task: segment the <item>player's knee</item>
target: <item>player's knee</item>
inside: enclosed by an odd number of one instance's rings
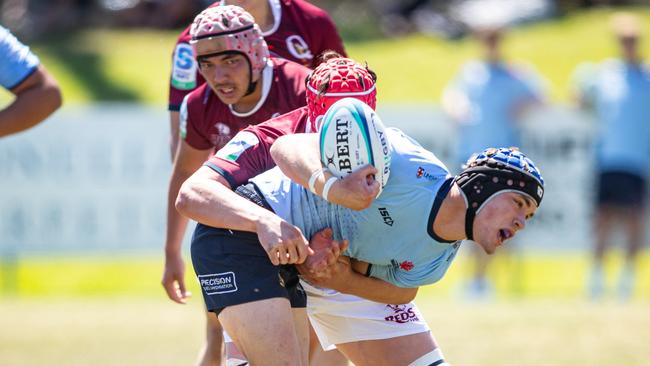
[[[408,365],[411,366],[452,366],[444,360],[444,356],[439,348],[436,349],[420,357]]]

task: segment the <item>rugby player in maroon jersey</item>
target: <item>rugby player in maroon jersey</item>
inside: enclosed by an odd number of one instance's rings
[[[271,56],[278,57],[294,61],[310,68],[317,67],[319,56],[326,51],[331,50],[345,57],[343,44],[333,21],[325,11],[303,0],[252,0],[240,1],[217,1],[209,7],[213,7],[227,4],[240,6],[252,15],[260,28],[268,46]],[[179,111],[183,98],[193,90],[205,82],[199,70],[191,43],[190,25],[178,37],[173,55],[168,108],[170,112],[171,134],[171,152],[172,158],[176,153],[179,129]]]
[[[181,253],[182,240],[188,220],[176,211],[174,204],[180,186],[208,157],[212,151],[220,148],[240,130],[250,125],[258,123],[305,105],[305,78],[310,70],[306,67],[288,60],[271,57],[260,30],[252,16],[240,7],[228,5],[208,8],[196,17],[191,29],[192,43],[200,70],[207,82],[186,96],[181,109],[181,139],[173,166],[168,195],[167,228],[165,247],[165,266],[162,283],[170,299],[179,303],[185,303],[187,295],[184,279],[185,266]],[[208,346],[202,358],[220,358],[222,340],[221,329],[214,314],[208,314]]]
[[[343,261],[330,262],[330,257],[336,257],[342,248],[331,240],[331,232],[326,229],[313,237],[308,245],[318,253],[322,247],[333,251],[326,261],[334,273],[328,278],[309,278],[309,272],[301,273],[319,286],[338,290],[322,296],[305,284],[308,297],[317,300],[317,314],[310,314],[312,324],[319,334],[319,338],[328,349],[334,345],[358,365],[393,364],[408,364],[417,359],[418,364],[444,365],[444,359],[427,325],[412,300],[418,289],[399,288],[386,282],[353,272],[351,263]],[[322,64],[310,75],[307,85],[307,106],[260,124],[244,129],[183,184],[176,205],[180,212],[204,224],[219,227],[220,221],[234,208],[250,202],[231,191],[252,177],[275,166],[270,150],[275,140],[283,135],[313,131],[319,123],[319,119],[334,102],[343,97],[356,97],[374,108],[376,99],[375,76],[371,71],[349,59],[333,58]],[[249,334],[233,334],[254,364],[269,357],[274,342],[282,342],[282,352],[273,352],[273,361],[285,361],[289,364],[300,364],[299,359],[303,358],[304,328],[296,327],[298,338],[288,336],[280,339],[289,319],[268,319],[273,322],[273,335],[262,335],[248,340]],[[330,191],[329,200],[359,210],[368,206],[379,189],[364,178],[375,169],[368,166],[335,183]],[[293,225],[285,225],[282,232],[258,232],[256,236],[269,242],[292,241],[306,249],[307,242]],[[238,333],[251,317],[226,307],[225,320],[237,325],[234,329]],[[301,303],[293,290],[288,296],[293,306],[294,319],[300,319]],[[316,182],[317,189],[322,189],[324,176]],[[208,253],[200,254],[203,258],[212,257]],[[408,321],[399,320],[408,314]],[[215,295],[203,293],[205,298]],[[356,311],[347,305],[354,304]],[[286,301],[282,296],[277,301]],[[248,324],[254,328],[255,322]]]

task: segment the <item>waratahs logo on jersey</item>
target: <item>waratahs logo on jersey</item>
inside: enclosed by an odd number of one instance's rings
[[[302,37],[298,35],[292,35],[286,38],[286,42],[287,48],[292,55],[296,58],[302,60],[306,60],[311,61],[314,57],[310,50],[308,45]]]

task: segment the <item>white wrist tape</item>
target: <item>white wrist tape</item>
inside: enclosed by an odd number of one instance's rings
[[[329,191],[332,186],[338,179],[336,176],[333,176],[329,178],[325,184],[323,189],[322,196],[326,201],[328,201],[328,197]]]
[[[315,190],[315,183],[318,179],[319,177],[325,173],[326,169],[319,168],[313,172],[308,182],[308,187],[311,192],[315,194],[317,194]]]

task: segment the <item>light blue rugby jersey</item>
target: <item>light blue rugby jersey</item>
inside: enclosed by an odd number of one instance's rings
[[[597,154],[598,166],[601,171],[623,171],[643,176],[647,173],[650,165],[650,72],[646,65],[627,63],[621,60],[610,59],[597,66],[586,64],[580,66],[576,71],[578,86],[583,97],[592,104],[599,120],[600,126],[599,137],[597,143]]]
[[[27,46],[23,44],[5,28],[0,25],[0,56],[0,85],[7,89],[12,89],[17,86],[35,71],[39,64],[39,60],[30,50]]]
[[[491,63],[483,61],[470,61],[463,66],[459,74],[448,88],[457,90],[465,95],[470,103],[470,110],[467,118],[459,124],[457,151],[459,161],[464,162],[474,153],[495,146],[499,147],[520,146],[517,117],[515,113],[519,104],[541,99],[542,81],[532,70],[522,66],[512,66],[502,63]]]
[[[355,211],[332,204],[290,180],[275,168],[252,179],[277,214],[301,229],[307,238],[327,227],[332,227],[336,240],[349,239],[349,248],[344,254],[371,264],[370,275],[402,287],[416,287],[437,282],[442,278],[457,253],[460,242],[449,242],[438,237],[432,232],[433,222],[442,201],[446,196],[453,181],[447,169],[436,157],[398,129],[388,128],[387,135],[392,147],[390,177],[381,194],[367,210]]]

